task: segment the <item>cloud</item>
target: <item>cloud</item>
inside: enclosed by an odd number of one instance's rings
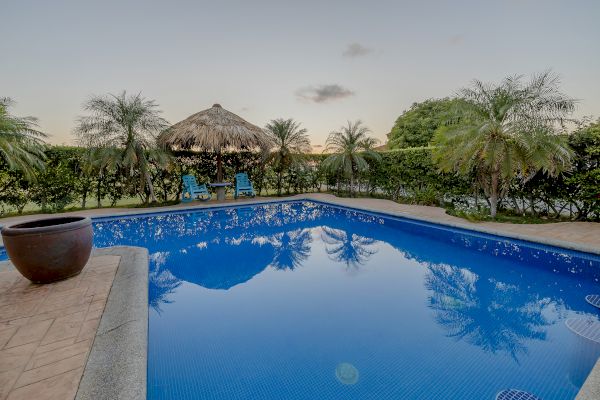
[[[448,43],[451,45],[459,45],[463,43],[464,41],[464,37],[461,35],[453,35],[448,38]]]
[[[373,49],[364,46],[356,42],[354,43],[349,44],[342,54],[345,58],[346,57],[352,58],[365,56],[370,53],[373,52]]]
[[[304,100],[308,100],[317,103],[324,103],[329,101],[342,99],[354,95],[354,92],[337,84],[326,84],[328,85],[323,85],[308,87],[300,89],[296,92],[297,97]]]

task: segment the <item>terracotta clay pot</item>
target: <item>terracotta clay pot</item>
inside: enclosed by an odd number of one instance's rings
[[[88,217],[63,217],[35,220],[2,228],[1,232],[5,248],[11,261],[19,272],[28,279],[36,283],[47,283],[68,278],[81,272],[88,260],[92,249],[93,233],[91,221]]]

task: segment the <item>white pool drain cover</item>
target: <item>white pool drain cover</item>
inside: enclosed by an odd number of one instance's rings
[[[585,298],[586,301],[590,304],[598,308],[600,308],[600,295],[595,294],[593,295],[587,295]]]
[[[600,323],[596,320],[592,319],[580,318],[570,318],[565,321],[566,326],[572,331],[578,335],[587,339],[595,342],[600,344]]]
[[[346,385],[352,385],[358,382],[359,378],[359,374],[358,369],[349,363],[341,363],[336,366],[335,375],[339,382]]]
[[[524,391],[513,389],[505,390],[498,393],[495,400],[543,400],[538,397],[530,393]]]

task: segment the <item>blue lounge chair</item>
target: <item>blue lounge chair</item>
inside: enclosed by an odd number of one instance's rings
[[[206,201],[211,199],[211,194],[209,193],[205,184],[199,185],[198,184],[194,175],[184,175],[182,178],[183,183],[182,202],[190,202],[195,200],[199,200]]]
[[[252,185],[246,173],[239,173],[235,175],[235,192],[234,196],[236,200],[240,195],[243,195],[253,197],[256,195]]]

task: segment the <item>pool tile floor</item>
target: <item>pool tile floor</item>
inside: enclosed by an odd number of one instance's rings
[[[0,400],[34,399],[39,400],[59,399],[63,400],[74,399],[106,302],[120,260],[120,256],[97,256],[91,258],[81,274],[66,280],[46,285],[33,284],[23,277],[7,262],[0,263]]]

